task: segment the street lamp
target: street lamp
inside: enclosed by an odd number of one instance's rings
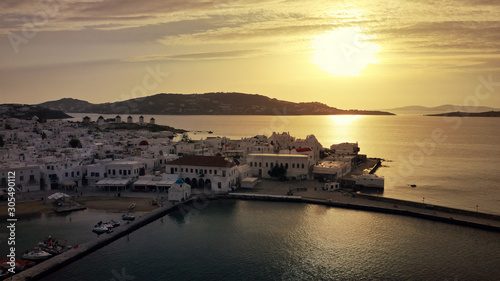
[[[476,209],[478,213],[478,205],[476,205]]]
[[[424,196],[422,200],[423,204],[425,204],[424,200],[425,202],[425,198]]]

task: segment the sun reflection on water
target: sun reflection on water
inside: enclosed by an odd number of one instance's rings
[[[353,122],[363,116],[359,115],[330,115],[331,122],[332,120],[334,124],[334,125],[339,126],[347,127],[351,125],[352,125]]]

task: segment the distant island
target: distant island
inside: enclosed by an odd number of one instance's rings
[[[462,112],[458,111],[456,112],[452,112],[436,114],[429,114],[424,116],[436,116],[455,117],[500,117],[500,111],[491,111],[475,113],[469,112]]]
[[[59,100],[46,102],[39,104],[40,106],[59,111],[74,113],[124,114],[181,115],[394,115],[393,113],[382,111],[348,110],[344,110],[329,106],[319,102],[304,102],[298,103],[269,98],[262,95],[238,93],[229,93],[215,92],[217,93],[193,94],[158,94],[150,96],[110,103],[93,104],[86,101],[70,98],[64,98]]]
[[[73,118],[69,115],[60,110],[55,110],[51,109],[41,106],[35,105],[13,104],[2,104],[0,107],[0,117],[6,118],[31,119],[35,118],[41,121],[52,119],[58,119]]]
[[[499,111],[500,109],[490,107],[482,106],[468,106],[458,105],[447,104],[433,107],[428,107],[416,105],[395,108],[387,109],[382,109],[383,111],[387,111],[392,112],[399,115],[420,115],[441,114],[444,112],[480,112],[495,111]]]

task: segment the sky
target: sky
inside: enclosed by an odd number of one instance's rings
[[[317,101],[343,109],[386,109],[410,105],[436,106],[446,104],[500,107],[500,0],[441,0],[350,1],[204,0],[119,0],[45,0],[41,1],[1,0],[0,5],[0,103],[20,103],[33,104],[70,97],[96,103],[111,102],[163,93],[241,92],[297,102]]]

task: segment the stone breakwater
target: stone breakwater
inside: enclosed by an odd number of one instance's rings
[[[402,215],[431,220],[472,227],[491,231],[500,232],[500,216],[490,214],[480,213],[440,206],[420,204],[415,202],[366,195],[354,194],[350,196],[339,196],[327,199],[298,196],[270,195],[250,193],[230,193],[219,198],[253,200],[278,201],[284,201],[308,203],[343,208],[393,214]]]

